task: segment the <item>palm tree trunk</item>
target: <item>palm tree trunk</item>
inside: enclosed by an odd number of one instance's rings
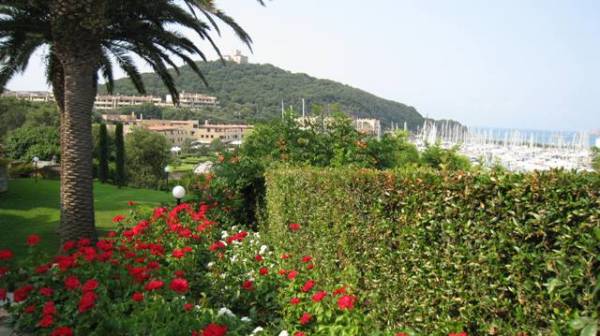
[[[92,153],[93,147],[91,125],[91,114],[96,94],[96,85],[95,80],[96,66],[90,60],[80,57],[63,57],[61,61],[62,65],[64,85],[61,115],[61,219],[59,230],[60,237],[62,242],[84,238],[88,238],[97,241],[97,235],[94,224],[93,181]],[[60,97],[56,97],[58,102]]]

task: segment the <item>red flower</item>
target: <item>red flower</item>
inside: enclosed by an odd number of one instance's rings
[[[461,332],[457,333],[449,333],[449,335],[447,336],[468,336],[466,332]]]
[[[301,302],[300,298],[296,297],[293,297],[290,301],[291,304],[295,305],[300,303]]]
[[[339,288],[334,290],[333,293],[334,296],[341,295],[341,294],[345,294],[347,292],[345,287],[343,286]]]
[[[24,286],[19,288],[14,291],[14,301],[16,302],[20,302],[24,301],[28,298],[29,294],[33,289],[33,285],[26,285]]]
[[[291,280],[295,279],[298,274],[298,272],[294,270],[290,271],[287,275],[287,277],[290,281]]]
[[[183,250],[179,249],[175,249],[174,251],[173,249],[172,256],[175,258],[181,258],[185,256],[185,252]]]
[[[39,274],[43,274],[47,272],[50,269],[51,265],[49,264],[44,264],[37,267],[36,266],[35,273]]]
[[[314,287],[315,283],[315,281],[313,280],[309,280],[303,285],[302,290],[304,292],[308,292]]]
[[[252,290],[253,288],[253,281],[249,280],[243,281],[242,288],[248,291]]]
[[[172,280],[170,284],[170,288],[174,291],[181,294],[187,292],[189,289],[189,285],[187,280],[182,278],[176,278]]]
[[[300,224],[296,223],[292,223],[290,224],[289,225],[289,229],[294,232],[295,232],[301,229],[301,228]]]
[[[50,336],[73,336],[73,333],[71,328],[65,326],[61,326],[53,330]]]
[[[402,332],[399,332],[394,335],[396,336],[410,336],[406,333]]]
[[[177,270],[179,271],[175,271],[174,274],[178,277],[184,277],[185,275],[185,271],[181,270]]]
[[[267,275],[269,271],[268,272],[268,268],[264,267],[261,267],[259,270],[259,274],[265,276],[263,275]]]
[[[134,292],[132,296],[132,300],[136,302],[139,302],[143,300],[144,298],[144,294],[139,292]]]
[[[53,301],[49,301],[44,304],[42,312],[43,312],[43,315],[52,315],[56,314],[56,309],[55,305]]]
[[[356,300],[356,297],[348,295],[344,295],[339,298],[337,302],[338,308],[341,310],[346,310],[344,309],[350,310],[354,308],[354,304]]]
[[[125,218],[125,216],[121,215],[115,215],[117,216],[113,217],[112,222],[114,223],[118,223],[124,220]]]
[[[301,257],[303,258],[301,259],[303,263],[307,263],[311,261],[312,259],[312,257],[310,256],[303,256],[305,257]]]
[[[306,336],[306,335],[305,333],[300,331],[296,331],[294,334],[294,336]]]
[[[145,289],[148,291],[150,291],[162,288],[164,284],[165,283],[159,280],[151,280],[146,284]]]
[[[50,327],[53,323],[53,319],[52,315],[44,315],[40,321],[38,322],[38,326],[43,327],[41,328],[46,328]]]
[[[5,250],[0,250],[0,260],[8,260],[12,259],[14,255],[12,251],[7,249],[3,249]]]
[[[290,258],[290,255],[288,254],[282,254],[280,258],[282,259],[286,259]]]
[[[0,288],[0,300],[2,301],[6,300],[7,293],[7,289],[5,288]]]
[[[91,242],[92,241],[88,238],[81,238],[78,242],[78,247],[83,247],[90,246]]]
[[[99,282],[98,281],[94,279],[89,279],[91,280],[86,281],[82,287],[82,291],[84,292],[91,291],[95,290],[98,286]]]
[[[80,287],[81,284],[78,278],[74,276],[68,276],[70,277],[66,278],[64,283],[66,288],[69,290],[72,290]]]
[[[300,317],[299,321],[301,325],[305,325],[309,323],[310,323],[311,319],[312,319],[312,315],[307,312],[304,312],[302,316]]]
[[[25,313],[27,313],[31,314],[35,312],[36,310],[36,306],[34,305],[31,305],[27,306],[24,310]]]
[[[310,263],[311,264],[306,265],[306,269],[311,270],[314,268],[314,264]]]
[[[0,278],[4,276],[7,272],[8,274],[9,268],[7,267],[1,266],[0,269]]]
[[[206,326],[202,331],[201,336],[225,336],[228,330],[227,326],[213,323],[211,323]]]
[[[256,255],[255,258],[256,261],[259,262],[263,261],[265,259],[260,255]]]
[[[44,288],[40,288],[39,293],[43,296],[48,297],[52,296],[53,292],[54,292],[52,288],[46,287],[42,287]]]
[[[193,308],[194,307],[193,304],[189,303],[185,303],[183,307],[185,311],[191,311]]]
[[[224,242],[221,241],[217,241],[210,245],[209,250],[212,251],[217,251],[218,249],[225,248],[226,246]]]
[[[128,201],[128,206],[135,206],[137,203],[133,201]]]
[[[63,249],[64,251],[68,251],[75,248],[76,247],[76,243],[73,241],[66,241],[63,245]]]
[[[34,246],[40,243],[41,239],[38,235],[34,234],[30,235],[29,235],[26,242],[28,246]]]
[[[86,292],[83,294],[79,304],[79,313],[83,313],[94,307],[96,300],[96,295],[95,293],[90,291],[91,292]]]
[[[320,291],[316,293],[312,296],[312,301],[315,302],[319,302],[328,295],[326,291]]]
[[[107,237],[112,238],[116,237],[117,236],[117,232],[113,231],[109,231],[107,235]]]

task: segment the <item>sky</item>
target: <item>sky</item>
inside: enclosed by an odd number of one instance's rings
[[[250,62],[271,64],[292,71],[337,81],[365,90],[381,97],[414,106],[422,115],[438,119],[447,118],[457,120],[469,126],[559,130],[587,130],[600,129],[600,0],[514,0],[492,1],[468,0],[269,0],[264,8],[252,0],[217,0],[217,4],[240,23],[254,39],[253,54],[229,32],[224,32],[218,42],[225,54],[237,49],[250,55]],[[7,87],[12,90],[47,90],[43,74],[42,49],[25,73],[13,79]],[[199,41],[200,46],[208,49],[206,43]]]

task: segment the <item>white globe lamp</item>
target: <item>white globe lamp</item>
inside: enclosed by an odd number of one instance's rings
[[[180,185],[176,185],[172,190],[172,193],[173,197],[177,199],[177,204],[179,205],[181,201],[182,198],[185,197],[186,193],[186,191],[184,187]]]

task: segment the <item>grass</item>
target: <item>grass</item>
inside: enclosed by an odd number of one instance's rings
[[[25,244],[26,237],[31,234],[39,234],[42,239],[41,248],[50,254],[54,253],[58,250],[59,240],[56,230],[59,223],[60,212],[59,181],[55,180],[47,180],[18,179],[9,181],[9,188],[7,192],[0,194],[0,249],[9,248],[13,250],[17,256],[22,255],[28,250]],[[133,201],[143,208],[150,208],[173,201],[171,194],[164,191],[128,188],[118,188],[114,186],[97,182],[94,186],[96,226],[100,234],[104,234],[113,227],[112,218],[118,214],[127,214],[129,208],[128,201]]]

